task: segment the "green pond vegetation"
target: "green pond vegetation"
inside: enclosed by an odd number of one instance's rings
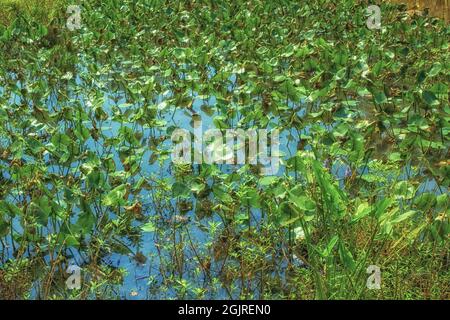
[[[351,0],[241,1],[172,0],[0,1],[0,298],[7,299],[180,299],[449,299],[449,118],[449,25],[442,20],[425,15],[411,15],[399,4]],[[176,164],[171,161],[171,134],[178,126],[191,131],[190,122],[200,117],[208,128],[278,129],[282,137],[279,174],[265,177],[259,165],[228,166],[217,164]],[[381,6],[381,29],[367,28],[367,7],[373,3]],[[75,264],[81,267],[81,288],[67,289],[68,267]],[[68,5],[80,5],[80,28],[67,29]],[[369,266],[377,266],[381,272],[380,289],[367,288]]]

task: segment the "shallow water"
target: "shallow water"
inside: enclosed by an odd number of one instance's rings
[[[204,131],[215,128],[213,118],[220,115],[216,112],[209,116],[201,107],[206,101],[198,98],[192,93],[193,104],[191,112],[178,108],[174,110],[172,106],[163,104],[171,96],[170,92],[158,96],[157,103],[161,106],[162,116],[157,119],[162,123],[160,128],[143,127],[136,123],[122,124],[111,119],[114,107],[118,106],[122,111],[128,109],[138,109],[142,107],[141,103],[127,105],[122,93],[103,92],[104,102],[102,106],[103,110],[108,113],[109,119],[105,121],[100,129],[108,137],[115,137],[124,126],[143,132],[144,141],[148,141],[150,137],[158,138],[162,137],[166,128],[171,126],[192,131],[192,110],[201,117]],[[141,299],[175,297],[176,292],[158,292],[152,295],[149,294],[149,279],[153,278],[156,282],[161,280],[158,257],[156,253],[155,239],[153,233],[144,233],[138,247],[133,247],[148,258],[144,264],[137,264],[133,257],[116,253],[109,255],[106,259],[111,266],[127,269],[128,273],[123,284],[117,290],[118,295],[125,299]],[[151,160],[152,152],[147,145],[141,145],[145,150],[141,160],[140,173],[142,177],[147,177],[152,174],[174,181],[171,169],[171,162],[170,157],[161,162]],[[280,151],[284,160],[294,156],[297,151],[300,134],[308,133],[310,126],[306,125],[303,132],[299,132],[295,129],[285,130],[280,133]],[[208,234],[199,228],[200,224],[206,225],[207,221],[220,221],[216,215],[203,221],[189,222],[187,226],[191,231],[193,243],[204,243],[208,241]],[[344,161],[337,161],[329,165],[331,174],[339,181],[340,187],[344,188],[344,180],[348,173],[349,168]],[[153,208],[154,204],[149,190],[143,190],[139,196],[144,208],[144,215],[151,216],[156,214]],[[428,180],[421,184],[416,195],[429,191],[440,193],[448,191],[440,189],[435,180]],[[95,141],[91,136],[85,143],[87,149],[99,154],[105,152],[102,139]],[[113,148],[111,152],[118,172],[124,169],[117,149]],[[87,109],[91,107],[87,102],[90,98],[82,96],[71,97]],[[307,111],[302,105],[302,100],[296,103],[290,102],[290,107],[295,106],[299,108],[298,116],[303,117]],[[165,137],[164,141],[160,146],[168,151],[172,148],[170,137]],[[193,208],[185,215],[196,221],[195,208],[195,198],[188,199],[194,202]],[[55,165],[49,168],[50,172],[62,174],[66,168]],[[206,102],[209,107],[214,108],[218,102],[215,96],[208,98]],[[212,298],[227,298],[227,292],[219,289]],[[219,168],[225,172],[235,171],[236,167],[222,164]],[[82,256],[74,256],[72,262],[83,266],[84,264]],[[11,105],[22,103],[17,96],[12,95],[9,100]],[[330,125],[320,124],[324,128],[329,130],[340,122],[338,115],[335,122]],[[236,75],[231,75],[229,90],[233,90],[233,84],[236,80]],[[47,107],[51,109],[55,105],[50,101],[56,101],[56,97],[50,97]],[[411,172],[407,173],[410,168],[404,168],[405,173],[399,179],[406,179]],[[262,213],[252,208],[254,217],[259,217]],[[368,168],[361,168],[359,174],[369,173]],[[18,231],[22,230],[18,221],[13,227]],[[186,263],[186,273],[191,272],[188,259]],[[92,124],[88,122],[83,123],[88,129],[92,129]],[[272,118],[269,122],[268,128],[271,122],[277,124],[278,118]],[[282,165],[281,166],[278,175],[286,173]],[[78,77],[76,83],[80,86],[84,85]],[[214,270],[220,266],[213,264],[210,269]],[[77,168],[78,163],[71,163],[73,169]],[[120,97],[116,104],[111,98]],[[129,183],[133,185],[137,182],[130,178]],[[302,147],[307,150],[311,147],[306,144]],[[176,200],[172,199],[172,203],[174,206]],[[7,254],[12,255],[11,249]],[[0,94],[4,94],[0,87]],[[9,178],[5,172],[4,177]],[[341,115],[344,119],[347,115]]]

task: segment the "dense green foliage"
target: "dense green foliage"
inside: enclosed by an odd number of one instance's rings
[[[20,10],[0,28],[0,272],[0,296],[7,298],[119,298],[118,290],[128,269],[109,262],[117,254],[146,266],[148,289],[141,298],[252,298],[275,299],[448,298],[449,270],[448,215],[449,153],[449,26],[435,18],[406,15],[402,6],[382,4],[382,29],[370,31],[366,26],[368,2],[351,0],[221,1],[82,0],[81,30],[68,31],[66,7],[44,21]],[[226,171],[219,165],[174,165],[170,160],[170,136],[175,127],[174,113],[189,119],[200,116],[220,128],[277,128],[289,137],[279,176],[261,176],[257,166],[249,165]],[[70,291],[65,288],[66,268],[74,260],[84,269],[82,289]],[[367,266],[378,265],[382,272],[381,290],[367,290]]]

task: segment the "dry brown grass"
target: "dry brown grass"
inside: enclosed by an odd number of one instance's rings
[[[450,0],[388,0],[396,3],[402,3],[407,4],[410,10],[416,10],[421,11],[425,9],[429,9],[430,14],[437,17],[445,19],[448,22],[450,18]]]

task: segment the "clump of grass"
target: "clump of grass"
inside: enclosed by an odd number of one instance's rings
[[[11,24],[20,14],[44,25],[49,25],[51,22],[63,8],[64,0],[0,0],[0,24],[7,26]]]
[[[32,277],[29,271],[29,260],[14,260],[9,262],[2,266],[0,270],[0,299],[5,300],[11,300],[22,299],[26,297],[31,288],[32,282]]]

